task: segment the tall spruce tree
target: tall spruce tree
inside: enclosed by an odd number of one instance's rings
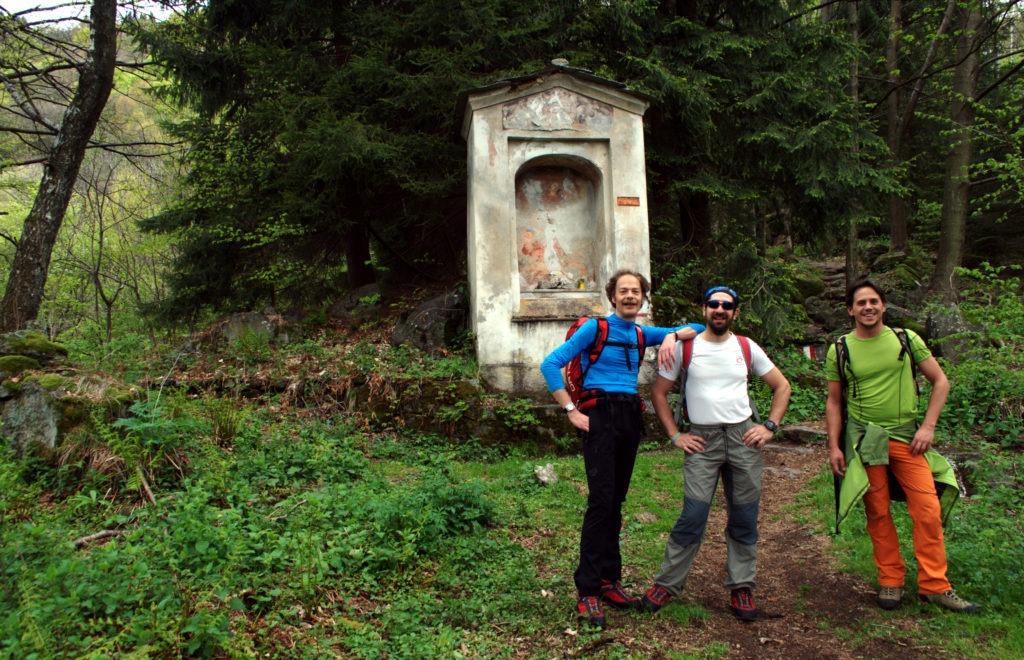
[[[464,229],[465,146],[458,137],[457,98],[469,88],[525,70],[538,69],[560,49],[558,36],[566,3],[546,2],[452,4],[438,0],[399,2],[245,1],[215,0],[138,37],[174,79],[177,98],[195,110],[196,118],[175,128],[192,143],[180,203],[145,224],[154,231],[181,231],[181,249],[172,282],[175,293],[167,311],[173,314],[204,307],[249,307],[266,300],[283,305],[322,299],[326,292],[372,281],[371,257],[401,274],[431,275],[440,270],[461,270]]]

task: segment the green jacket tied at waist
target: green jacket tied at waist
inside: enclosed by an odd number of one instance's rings
[[[916,423],[912,421],[890,431],[872,423],[865,423],[850,417],[847,422],[845,430],[844,453],[847,470],[842,478],[836,478],[836,533],[855,504],[863,497],[869,486],[866,465],[888,465],[888,446],[890,438],[906,442],[905,438],[912,438],[916,430]],[[929,449],[924,455],[930,467],[939,499],[942,521],[944,526],[960,495],[959,486],[954,470],[950,462],[936,451]],[[890,499],[905,501],[905,496],[890,472]]]

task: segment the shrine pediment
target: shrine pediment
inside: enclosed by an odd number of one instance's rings
[[[606,131],[610,129],[612,121],[612,106],[608,104],[561,87],[555,87],[545,91],[522,97],[506,103],[501,108],[504,129],[547,131]]]

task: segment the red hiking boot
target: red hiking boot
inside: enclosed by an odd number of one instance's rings
[[[660,585],[655,583],[648,590],[642,598],[639,608],[648,612],[652,613],[656,612],[667,604],[672,596],[668,589]]]
[[[757,609],[753,597],[751,589],[747,586],[731,590],[731,609],[738,620],[745,622],[750,622],[756,620],[757,616]]]
[[[601,629],[605,628],[605,616],[601,608],[599,598],[595,596],[580,596],[577,603],[577,614],[579,619],[584,622]]]
[[[601,599],[606,603],[617,609],[626,610],[635,609],[639,607],[640,599],[634,596],[631,596],[624,591],[620,581],[612,582],[608,580],[601,580]]]

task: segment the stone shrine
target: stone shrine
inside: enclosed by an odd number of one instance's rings
[[[544,355],[562,342],[570,322],[582,315],[603,315],[612,311],[604,292],[605,281],[619,268],[635,269],[649,276],[649,244],[642,116],[649,104],[620,84],[555,59],[548,68],[519,78],[504,80],[472,91],[465,97],[462,134],[468,146],[468,259],[471,322],[482,379],[494,389],[521,394],[544,392],[545,388],[538,369]]]

